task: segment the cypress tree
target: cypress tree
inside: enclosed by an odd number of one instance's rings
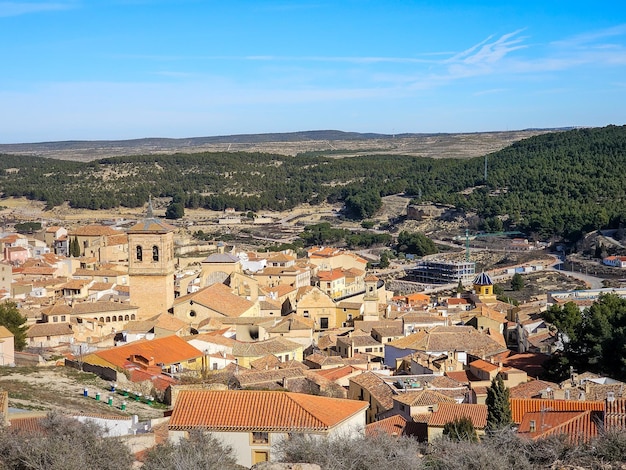
[[[496,377],[492,380],[490,388],[487,391],[486,403],[488,408],[487,425],[487,430],[491,432],[510,426],[513,422],[510,404],[510,397],[509,390],[504,384],[502,375],[499,372]]]

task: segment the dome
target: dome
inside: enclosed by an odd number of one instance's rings
[[[492,285],[494,284],[490,277],[487,273],[483,272],[476,276],[476,277],[473,282],[474,285],[485,286]]]

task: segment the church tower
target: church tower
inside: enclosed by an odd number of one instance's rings
[[[490,277],[487,273],[483,272],[481,274],[477,275],[473,282],[474,291],[481,302],[488,303],[493,303],[497,302],[496,294],[495,296],[493,289],[494,284]]]
[[[363,320],[379,320],[379,302],[378,283],[379,279],[373,274],[369,274],[364,278],[365,286],[365,294],[363,299],[364,307]]]
[[[146,218],[135,225],[128,230],[129,258],[130,303],[138,308],[138,319],[147,318],[165,312],[173,306],[174,296],[174,250],[173,235],[176,228],[154,217],[151,200],[149,200]]]

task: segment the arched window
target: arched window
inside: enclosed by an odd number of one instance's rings
[[[159,261],[159,249],[156,245],[152,247],[152,257],[153,261]]]
[[[131,314],[131,320],[135,320],[135,314]]]
[[[100,320],[99,320],[102,324],[104,321],[104,317],[100,317]]]
[[[142,261],[143,255],[142,251],[142,247],[139,245],[137,245],[136,250],[136,255],[137,261]]]
[[[115,316],[113,316],[112,319],[113,322],[117,321],[117,317]]]
[[[111,319],[108,315],[106,318],[106,322],[110,322],[111,320]]]
[[[125,315],[124,319],[126,320],[124,321],[128,321],[129,319],[129,315]]]

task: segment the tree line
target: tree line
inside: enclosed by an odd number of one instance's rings
[[[438,159],[399,155],[370,155],[342,158],[305,154],[294,157],[261,153],[227,152],[116,157],[85,163],[31,157],[3,155],[0,161],[0,191],[4,197],[21,196],[46,202],[49,208],[67,201],[74,208],[107,209],[119,206],[138,207],[146,203],[149,195],[177,198],[172,217],[183,208],[203,208],[220,211],[230,206],[238,211],[287,210],[303,203],[343,202],[351,215],[359,220],[370,217],[381,208],[381,197],[402,192],[413,197],[415,202],[426,201],[453,205],[463,210],[477,213],[485,226],[495,230],[516,228],[541,239],[560,234],[572,240],[578,238],[582,232],[604,227],[617,227],[626,222],[626,188],[622,180],[626,169],[626,126],[609,126],[604,128],[582,129],[541,135],[526,139],[487,156],[488,174],[484,179],[484,158],[456,159]]]

